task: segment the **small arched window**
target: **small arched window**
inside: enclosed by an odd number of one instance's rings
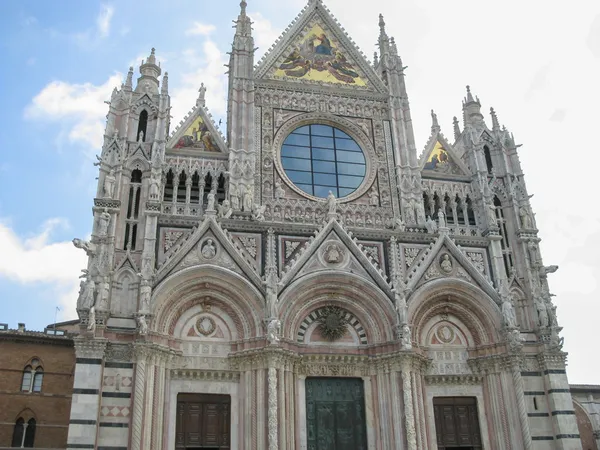
[[[148,119],[148,112],[144,109],[140,114],[139,118],[137,135],[136,136],[137,141],[145,142],[146,138],[147,127]]]
[[[484,146],[484,154],[485,158],[486,166],[488,173],[492,173],[493,169],[493,165],[490,150],[488,146]]]
[[[24,434],[24,418],[19,418],[16,422],[13,429],[13,434],[11,447],[15,447],[20,448],[23,446]]]
[[[32,418],[27,422],[27,426],[25,430],[25,434],[22,447],[29,448],[35,447],[34,446],[35,435],[36,427],[36,422],[34,418]]]
[[[35,358],[24,368],[22,377],[21,390],[23,392],[41,392],[42,388],[43,378],[43,374],[44,372],[39,360]]]
[[[23,371],[22,382],[21,390],[25,392],[29,392],[32,382],[33,375],[31,366],[27,366]]]

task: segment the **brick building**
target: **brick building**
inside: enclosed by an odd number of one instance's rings
[[[0,324],[0,404],[0,447],[65,448],[66,444],[73,385],[73,377],[75,358],[71,334],[59,329],[56,334],[48,328],[42,332],[27,331],[24,324],[19,324],[18,329],[9,329],[6,324]]]

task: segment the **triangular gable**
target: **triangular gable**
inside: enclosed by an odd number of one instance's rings
[[[255,71],[255,78],[260,78],[321,84],[330,84],[340,87],[348,86],[357,89],[374,90],[383,93],[387,92],[385,85],[373,69],[362,52],[357,47],[325,6],[319,1],[315,1],[306,7],[287,30],[261,60]]]
[[[204,106],[194,106],[191,111],[180,124],[171,136],[167,144],[167,151],[171,151],[198,152],[202,152],[210,154],[227,154],[228,150],[223,136],[215,124],[210,115]]]
[[[120,262],[115,265],[114,273],[115,271],[115,273],[123,269],[128,269],[132,271],[136,274],[140,272],[140,271],[137,265],[133,259],[132,260],[131,255],[128,251],[123,259]]]
[[[221,228],[213,216],[208,216],[195,231],[191,233],[176,252],[170,256],[158,269],[156,280],[156,285],[169,275],[187,267],[207,264],[225,267],[249,279],[259,290],[263,291],[262,281],[256,269],[247,262],[245,257],[229,237],[227,232]]]
[[[413,269],[407,274],[407,288],[412,291],[431,280],[445,277],[449,277],[462,279],[478,286],[496,302],[500,304],[500,298],[498,293],[493,286],[490,280],[485,277],[471,262],[462,250],[454,242],[447,234],[441,234],[436,242],[420,255],[422,256],[420,261],[413,265]],[[449,261],[449,266],[448,263],[443,261]]]
[[[150,159],[143,147],[143,146],[140,142],[134,149],[131,153],[128,158],[130,161],[137,157],[144,161],[147,164]]]
[[[347,270],[351,267],[353,271],[371,279],[382,291],[391,297],[391,289],[384,273],[375,260],[362,250],[362,245],[358,244],[336,219],[331,219],[315,237],[310,239],[298,253],[296,258],[291,261],[286,272],[282,274],[280,284],[280,291],[290,284],[296,279],[307,273],[314,271],[317,267],[322,269]]]
[[[453,148],[445,138],[441,132],[435,131],[430,138],[420,159],[420,165],[423,175],[440,176],[468,177],[470,172],[465,164],[457,155]]]

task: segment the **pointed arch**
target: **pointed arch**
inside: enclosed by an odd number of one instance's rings
[[[261,293],[243,277],[236,273],[224,268],[212,265],[202,265],[189,267],[173,274],[161,282],[154,290],[151,303],[154,316],[151,326],[152,330],[164,336],[173,336],[176,327],[183,314],[194,306],[205,304],[214,304],[227,313],[236,324],[236,335],[238,340],[262,335],[262,319],[264,307],[264,301]]]
[[[146,142],[146,136],[148,123],[149,119],[148,112],[145,108],[139,113],[138,126],[136,136],[136,141],[140,142]]]
[[[137,296],[139,284],[139,280],[137,274],[129,267],[124,267],[117,272],[114,279],[113,288],[113,294],[111,300],[111,314],[117,316],[124,316],[128,317],[134,314],[137,310]]]
[[[418,342],[422,341],[425,326],[431,317],[442,314],[452,314],[460,319],[471,335],[476,346],[495,343],[499,340],[498,330],[502,327],[501,313],[497,304],[481,289],[462,280],[449,278],[443,278],[430,281],[419,288],[408,298],[408,313],[409,321],[413,327],[413,339]]]
[[[310,314],[324,306],[337,306],[351,313],[363,327],[367,342],[374,344],[392,341],[394,337],[395,311],[392,303],[385,293],[369,280],[352,273],[330,270],[326,271],[314,272],[297,279],[287,287],[282,293],[279,300],[279,310],[281,321],[287,325],[283,332],[285,338],[296,341],[301,325]]]

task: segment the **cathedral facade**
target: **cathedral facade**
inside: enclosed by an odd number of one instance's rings
[[[424,150],[417,152],[401,57],[380,16],[379,51],[370,63],[320,0],[311,0],[260,62],[255,60],[251,21],[242,0],[230,54],[227,130],[223,136],[209,113],[203,84],[189,114],[171,131],[168,80],[153,52],[141,65],[137,83],[131,67],[124,84],[111,95],[103,147],[97,163],[99,171],[92,238],[73,242],[89,255],[77,304],[82,332],[75,338],[76,364],[67,449],[144,449],[326,450],[341,449],[582,449],[565,369],[566,357],[547,278],[557,268],[542,263],[537,227],[513,135],[500,125],[494,112],[485,120],[479,100],[467,89],[462,108],[462,124],[455,118],[453,139],[444,137],[433,111],[431,133]]]

